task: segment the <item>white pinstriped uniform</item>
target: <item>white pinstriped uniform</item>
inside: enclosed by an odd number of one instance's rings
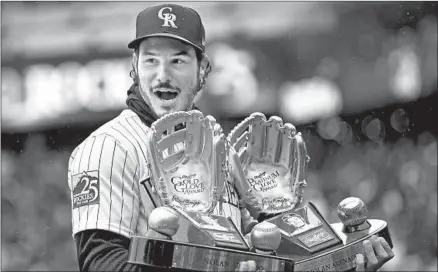
[[[156,205],[155,195],[151,193],[151,187],[147,180],[150,175],[148,165],[147,148],[145,142],[147,132],[150,128],[145,125],[135,113],[128,109],[95,131],[73,151],[69,161],[68,172],[68,181],[71,192],[71,198],[73,235],[81,231],[91,229],[97,229],[108,230],[129,237],[133,235],[144,235],[147,230],[147,218]],[[228,186],[224,197],[225,201],[221,207],[217,206],[214,213],[231,217],[239,229],[242,221],[245,226],[251,220],[245,211],[243,219],[237,204],[238,198],[233,186]]]

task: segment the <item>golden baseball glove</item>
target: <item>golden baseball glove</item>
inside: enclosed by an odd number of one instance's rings
[[[229,134],[227,138],[230,146],[229,151],[229,159],[231,166],[231,172],[235,179],[237,189],[246,204],[260,212],[270,214],[284,212],[292,209],[302,201],[303,189],[306,185],[306,178],[307,164],[310,159],[307,154],[306,146],[301,134],[296,132],[296,128],[291,123],[284,123],[280,117],[274,116],[267,120],[263,113],[253,113],[234,128]]]
[[[164,205],[181,208],[186,211],[194,211],[204,213],[208,213],[212,211],[224,189],[227,172],[226,154],[227,145],[225,136],[213,117],[209,116],[204,117],[202,113],[196,110],[186,112],[176,112],[164,116],[152,124],[148,140],[149,152],[151,160],[151,169],[153,183]]]

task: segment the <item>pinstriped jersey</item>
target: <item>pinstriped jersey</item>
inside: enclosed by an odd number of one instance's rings
[[[78,146],[72,153],[69,161],[68,172],[68,181],[71,192],[72,221],[73,235],[83,230],[94,229],[108,230],[129,237],[135,235],[144,235],[147,230],[147,219],[152,210],[157,206],[159,198],[153,191],[149,178],[151,174],[148,166],[149,162],[146,141],[146,137],[150,128],[146,126],[136,114],[127,108],[118,116],[95,131]],[[231,217],[236,225],[240,230],[242,221],[237,194],[231,184],[227,184],[222,203],[216,207],[214,213]],[[245,226],[249,218],[244,217]]]

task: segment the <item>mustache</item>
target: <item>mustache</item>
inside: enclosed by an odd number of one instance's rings
[[[154,91],[158,90],[159,89],[168,89],[175,90],[179,92],[180,92],[180,89],[177,87],[173,86],[169,83],[167,82],[163,82],[165,83],[160,83],[156,85],[151,87],[151,90]]]

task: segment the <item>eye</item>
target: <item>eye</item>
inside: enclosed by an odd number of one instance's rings
[[[145,63],[152,64],[156,63],[158,61],[154,58],[146,58],[144,61]]]
[[[173,58],[172,63],[177,64],[181,64],[186,62],[182,59],[178,58],[179,59],[174,59]]]

